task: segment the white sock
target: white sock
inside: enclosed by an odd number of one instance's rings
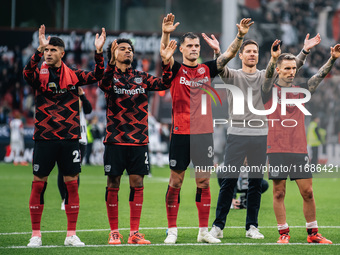
[[[317,221],[314,221],[312,222],[307,223],[306,221],[306,227],[307,229],[318,228]]]
[[[281,230],[288,229],[288,227],[289,227],[287,223],[283,224],[277,224],[278,230],[280,231]]]
[[[209,232],[208,231],[208,227],[200,227],[199,229],[199,233]]]

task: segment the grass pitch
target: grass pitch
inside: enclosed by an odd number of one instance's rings
[[[313,185],[317,208],[317,217],[320,233],[329,239],[333,241],[333,245],[321,245],[307,244],[306,237],[305,222],[302,211],[302,200],[295,182],[287,182],[286,208],[287,212],[287,221],[291,229],[291,240],[289,245],[276,245],[278,234],[276,227],[276,222],[272,206],[272,184],[269,180],[270,187],[267,192],[263,194],[259,219],[259,227],[265,238],[261,240],[246,239],[244,227],[246,214],[246,210],[233,210],[229,213],[222,243],[217,245],[199,244],[196,241],[198,230],[198,219],[195,198],[196,189],[194,179],[187,173],[181,192],[181,200],[178,218],[179,235],[177,245],[164,245],[165,233],[167,225],[165,205],[165,196],[170,171],[167,167],[163,168],[152,167],[152,177],[145,177],[144,202],[140,226],[140,230],[152,244],[148,246],[138,246],[124,244],[120,246],[111,246],[107,244],[109,229],[106,211],[105,198],[106,177],[102,166],[83,166],[81,175],[79,192],[80,198],[80,210],[77,227],[77,234],[87,246],[80,248],[63,246],[66,233],[67,222],[65,212],[60,210],[61,201],[57,187],[57,169],[53,170],[49,178],[45,198],[45,205],[41,224],[43,247],[39,248],[26,248],[31,234],[30,218],[28,204],[33,176],[31,167],[15,166],[8,164],[0,164],[0,254],[107,254],[113,252],[117,252],[121,254],[177,254],[223,254],[227,253],[240,254],[340,254],[340,218],[338,214],[340,210],[340,196],[338,192],[340,184],[340,180],[336,178],[314,178]],[[128,238],[129,230],[129,191],[128,176],[123,176],[119,193],[119,228],[126,244]],[[209,223],[213,224],[219,188],[216,179],[211,179],[211,185],[212,203]]]

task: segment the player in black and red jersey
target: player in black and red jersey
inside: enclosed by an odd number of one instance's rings
[[[308,166],[309,160],[307,152],[307,144],[305,130],[305,117],[299,106],[304,105],[295,102],[305,98],[305,93],[301,93],[301,88],[305,89],[313,93],[324,78],[330,71],[336,59],[340,57],[340,43],[331,48],[331,56],[325,65],[320,68],[317,74],[310,78],[306,84],[298,85],[293,84],[297,68],[295,55],[289,54],[281,54],[281,50],[274,51],[273,47],[279,43],[279,39],[273,43],[271,53],[272,57],[266,71],[266,80],[262,86],[263,100],[266,109],[271,109],[274,101],[278,103],[275,111],[268,115],[269,127],[267,146],[267,151],[269,163],[269,178],[273,180],[273,202],[274,212],[277,220],[280,237],[277,243],[289,243],[290,238],[288,225],[286,221],[286,212],[284,202],[286,190],[286,180],[288,176],[297,183],[301,195],[303,199],[303,210],[306,221],[306,227],[308,235],[307,240],[310,243],[324,243],[331,244],[332,242],[323,237],[318,232],[318,227],[316,219],[316,209],[312,185],[312,174],[311,169],[316,166]],[[273,76],[275,65],[279,77],[277,82],[273,84],[271,80]],[[284,102],[286,105],[286,112],[282,111],[281,106]],[[287,99],[292,103],[286,104]]]
[[[168,224],[168,235],[164,242],[170,244],[176,243],[177,239],[177,219],[180,197],[180,191],[186,170],[191,160],[195,166],[195,176],[197,188],[196,195],[196,205],[198,210],[199,226],[198,242],[218,243],[220,240],[212,236],[208,231],[208,222],[209,218],[211,197],[209,184],[210,174],[209,170],[200,172],[200,169],[207,169],[213,165],[213,129],[211,103],[210,97],[207,98],[205,107],[202,108],[201,98],[211,87],[211,81],[236,54],[242,43],[244,36],[248,31],[253,22],[249,19],[242,19],[239,25],[237,23],[238,31],[237,36],[225,53],[215,60],[199,64],[198,60],[200,53],[200,41],[198,36],[192,33],[187,33],[182,36],[180,40],[180,48],[183,58],[183,64],[179,63],[171,59],[171,64],[173,72],[173,77],[171,89],[172,101],[172,132],[170,144],[169,162],[171,171],[168,189],[166,196],[166,205]],[[175,30],[179,23],[174,24],[175,15],[169,14],[163,19],[162,30],[162,44],[167,45],[170,39],[170,33]]]
[[[62,58],[65,53],[65,46],[63,41],[57,37],[48,37],[46,40],[45,31],[45,27],[43,24],[39,29],[39,47],[24,69],[24,77],[28,84],[32,85],[35,95],[35,129],[33,138],[35,142],[33,157],[33,172],[34,176],[29,204],[32,226],[32,237],[28,245],[30,247],[38,247],[42,245],[40,227],[41,217],[44,206],[44,193],[46,188],[48,176],[57,162],[60,171],[63,175],[67,190],[67,194],[65,204],[65,209],[68,223],[67,230],[67,236],[64,243],[66,245],[79,246],[85,246],[76,235],[76,226],[79,209],[79,200],[77,179],[78,175],[81,171],[80,162],[79,140],[80,136],[79,111],[79,101],[78,86],[94,83],[100,80],[103,76],[104,71],[103,48],[106,37],[105,29],[103,27],[100,37],[97,33],[95,41],[96,52],[95,56],[96,66],[94,71],[90,72],[82,70],[73,70],[69,68],[63,63]],[[39,69],[38,65],[43,55],[45,60]]]
[[[118,229],[118,194],[121,176],[126,168],[129,175],[130,189],[130,196],[129,200],[130,208],[130,234],[128,240],[128,244],[150,244],[139,231],[139,226],[143,200],[143,176],[148,174],[148,149],[147,145],[148,141],[148,91],[164,90],[170,87],[172,73],[170,67],[170,58],[173,54],[177,46],[175,41],[171,41],[167,47],[161,47],[161,55],[163,63],[163,73],[162,78],[157,78],[145,72],[140,72],[130,66],[133,60],[134,50],[131,40],[127,39],[118,39],[108,46],[108,56],[109,62],[105,71],[103,80],[99,83],[99,87],[104,91],[107,104],[107,120],[106,133],[104,141],[105,146],[104,159],[104,169],[107,176],[106,201],[107,211],[111,231],[109,238],[109,244],[120,244],[122,237]]]

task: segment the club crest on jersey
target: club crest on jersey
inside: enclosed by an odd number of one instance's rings
[[[119,79],[118,80],[115,76],[113,79],[115,83],[118,82],[120,82]]]
[[[138,84],[142,83],[142,78],[140,77],[136,77],[134,80],[134,82]]]
[[[40,70],[40,74],[48,74],[49,72],[47,68],[44,68]]]
[[[183,73],[185,74],[189,73],[187,71],[183,69]]]
[[[200,74],[204,74],[205,73],[205,69],[206,68],[203,67],[199,68],[197,72]]]

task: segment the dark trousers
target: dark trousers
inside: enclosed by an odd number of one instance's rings
[[[85,146],[87,146],[86,149],[86,164],[91,165],[90,160],[90,156],[92,152],[93,143],[89,143]],[[85,157],[85,154],[84,155]]]
[[[247,204],[246,230],[248,230],[251,224],[258,228],[258,215],[260,207],[262,190],[261,185],[263,177],[262,167],[264,167],[266,163],[266,156],[267,136],[247,136],[233,135],[229,134],[227,138],[227,143],[225,153],[225,159],[223,173],[219,173],[218,176],[222,180],[219,180],[221,184],[216,211],[216,217],[213,224],[224,230],[227,216],[229,212],[232,201],[235,186],[236,186],[241,166],[243,166],[245,157],[247,157],[248,165],[247,169],[252,169],[248,174],[249,182],[248,180]]]
[[[59,192],[61,196],[61,197],[63,201],[66,197],[66,191],[67,193],[66,185],[65,185],[63,176],[58,170],[58,177],[57,181]],[[81,162],[82,161],[86,152],[86,145],[82,144],[79,144],[81,158]],[[80,180],[79,175],[78,177],[78,186],[79,188]]]
[[[311,147],[312,149],[312,155],[311,164],[314,165],[315,168],[318,163],[318,146],[313,146]]]

